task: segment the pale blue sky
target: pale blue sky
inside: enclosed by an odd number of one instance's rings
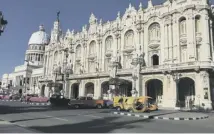
[[[0,80],[3,73],[11,73],[15,66],[23,64],[25,52],[28,45],[29,38],[33,32],[37,31],[40,24],[44,25],[47,32],[50,34],[50,31],[56,18],[56,12],[60,10],[61,12],[60,16],[61,24],[63,31],[66,32],[68,28],[71,29],[80,30],[83,25],[88,24],[89,17],[92,11],[96,17],[101,18],[105,21],[115,19],[119,10],[122,14],[131,2],[137,9],[141,1],[144,7],[148,6],[147,5],[147,0],[0,0],[0,9],[3,13],[6,20],[8,20],[8,25],[5,32],[0,37],[0,60],[1,64],[0,69]],[[153,0],[153,4],[159,4],[166,0]],[[214,3],[214,0],[209,0],[213,3]]]

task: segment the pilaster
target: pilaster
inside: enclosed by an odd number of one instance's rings
[[[202,15],[201,18],[203,27],[202,30],[202,46],[201,46],[203,51],[202,58],[203,61],[209,61],[211,60],[210,47],[210,38],[209,34],[210,36],[209,27],[209,19],[208,14],[206,10],[203,11],[204,13],[203,17]]]

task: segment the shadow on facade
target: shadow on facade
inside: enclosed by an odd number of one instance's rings
[[[113,122],[117,120],[121,117],[108,117],[101,119],[97,119],[85,122],[83,122],[75,124],[68,124],[52,126],[44,126],[46,127],[36,126],[30,128],[39,131],[43,133],[106,133],[111,132],[117,129],[123,129],[121,128],[130,129],[137,127],[132,123],[139,123],[137,122],[144,123],[151,122],[151,120],[150,119],[146,119],[131,121],[115,122]]]

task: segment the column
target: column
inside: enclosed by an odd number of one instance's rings
[[[81,81],[79,85],[79,96],[85,96],[85,82],[83,81]]]
[[[205,15],[201,16],[201,19],[202,23],[200,24],[203,24],[202,33],[202,45],[201,47],[203,54],[201,54],[203,62],[204,61],[209,61],[211,60],[210,47],[210,38],[209,34],[210,36],[209,27],[209,18],[207,14],[207,12]],[[203,11],[206,12],[208,11]]]
[[[180,54],[181,54],[179,46],[179,24],[176,18],[174,18],[173,25],[173,59],[177,60],[174,62],[178,63],[180,60]]]
[[[214,44],[213,39],[213,25],[212,27],[213,21],[210,20],[210,30],[211,44],[211,50],[212,60],[214,60],[214,51],[213,42]]]
[[[195,27],[194,28],[195,24],[195,20],[191,12],[188,16],[186,24],[187,38],[187,44],[188,58],[187,56],[188,60],[186,61],[194,61],[195,59],[195,51],[196,47],[194,39],[195,33],[195,29],[194,31]]]
[[[102,88],[100,83],[100,79],[97,79],[94,84],[95,84],[94,87],[94,99],[99,99],[102,95],[101,94],[101,90]]]
[[[172,50],[173,46],[173,39],[172,41],[173,37],[172,28],[172,23],[170,22],[168,26],[168,33],[169,31],[168,36],[168,44],[169,42],[168,47],[169,47],[168,50],[169,54],[169,58],[172,64],[173,60],[173,48]],[[170,19],[171,19],[171,18],[170,17]]]
[[[168,32],[167,27],[168,27],[166,23],[164,26],[164,61],[167,61],[169,59],[168,46],[168,38],[167,40],[168,36],[168,34],[167,30]]]
[[[164,23],[162,20],[160,26],[161,37],[161,41],[160,45],[161,43],[160,48],[160,64],[163,64],[165,59],[165,46],[163,45],[165,42],[165,32],[164,34],[165,28]]]

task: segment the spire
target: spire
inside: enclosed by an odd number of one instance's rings
[[[142,7],[142,3],[140,1],[139,10],[140,12],[143,8]]]
[[[153,7],[152,0],[149,0],[148,3],[148,8],[149,8]]]
[[[129,8],[130,10],[132,6],[130,2],[129,4]]]
[[[118,21],[121,17],[120,12],[121,11],[118,11],[117,16]]]
[[[89,23],[92,24],[96,23],[97,21],[97,19],[93,13],[91,13],[91,15],[89,19]]]
[[[59,19],[60,11],[58,11],[57,14],[57,20],[59,23],[60,20]]]

